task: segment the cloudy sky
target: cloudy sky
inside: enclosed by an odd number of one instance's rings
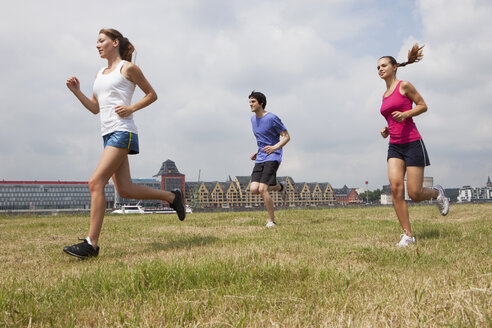
[[[426,143],[432,164],[425,172],[445,187],[483,186],[492,171],[492,19],[492,3],[488,0],[258,0],[106,1],[27,1],[5,2],[0,13],[0,40],[3,65],[0,92],[3,116],[0,121],[0,180],[88,180],[102,152],[99,118],[88,112],[66,88],[65,79],[72,75],[78,76],[83,91],[90,96],[95,73],[108,63],[99,58],[95,45],[99,29],[110,26],[119,30],[138,48],[136,61],[158,94],[158,101],[134,115],[139,130],[140,154],[129,158],[133,178],[148,178],[157,173],[163,160],[172,159],[189,180],[196,180],[200,169],[202,181],[225,180],[228,175],[249,175],[253,165],[248,156],[257,149],[249,120],[251,115],[247,97],[253,89],[264,92],[268,100],[267,109],[280,116],[292,136],[285,149],[284,160],[278,174],[292,176],[296,182],[329,182],[335,187],[360,187],[367,179],[371,190],[387,184],[386,163],[387,142],[378,135],[385,122],[379,111],[385,84],[377,75],[376,62],[382,55],[392,55],[402,62],[413,42],[425,44],[423,61],[398,70],[399,79],[411,81],[427,102],[429,111],[414,119]],[[135,92],[134,101],[142,97],[142,92]]]

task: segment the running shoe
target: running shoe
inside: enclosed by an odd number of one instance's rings
[[[99,252],[99,245],[95,248],[91,245],[88,243],[87,239],[80,239],[78,240],[83,240],[83,242],[70,246],[63,247],[63,251],[69,255],[77,257],[81,259],[86,259],[90,257],[97,257]]]
[[[269,221],[266,225],[267,229],[268,228],[276,227],[276,223],[273,221]]]
[[[400,235],[401,239],[400,242],[396,244],[396,246],[401,247],[406,247],[412,244],[415,244],[416,240],[415,241],[415,237],[410,237],[405,234],[407,233],[404,233]]]
[[[181,190],[177,189],[170,191],[175,194],[175,198],[172,204],[170,204],[170,207],[175,210],[178,216],[179,220],[183,221],[185,219],[186,215],[186,211],[182,195]]]
[[[449,198],[446,197],[443,189],[441,185],[437,185],[432,188],[436,189],[439,193],[439,194],[436,200],[436,203],[439,209],[441,215],[444,216],[448,214],[449,210]]]
[[[288,195],[287,190],[287,188],[285,184],[286,183],[280,182],[280,184],[282,187],[281,192],[280,190],[281,198],[284,202],[287,200]]]

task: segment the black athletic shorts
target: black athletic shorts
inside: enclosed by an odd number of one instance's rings
[[[256,163],[253,169],[251,180],[253,182],[257,182],[266,184],[270,186],[274,186],[277,184],[276,173],[279,167],[280,163],[277,161],[269,161],[261,163]]]
[[[405,162],[406,166],[413,166],[422,167],[429,166],[430,162],[424,143],[422,139],[411,142],[402,144],[397,144],[389,143],[387,159],[393,158],[397,158],[401,159]]]

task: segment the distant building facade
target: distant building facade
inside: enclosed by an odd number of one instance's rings
[[[22,210],[67,209],[90,209],[91,197],[87,182],[61,181],[5,181],[0,181],[0,210]],[[113,185],[107,184],[105,188],[106,204],[106,208],[112,208],[114,204],[114,189]]]
[[[393,204],[392,199],[392,194],[390,185],[384,185],[382,189],[382,190],[380,198],[380,204],[383,205],[391,205]]]
[[[457,201],[461,203],[462,202],[475,202],[492,201],[492,183],[489,175],[485,187],[473,187],[469,185],[463,187],[458,189]]]
[[[475,202],[488,201],[492,201],[492,187],[480,187],[464,186],[459,189],[458,202]]]

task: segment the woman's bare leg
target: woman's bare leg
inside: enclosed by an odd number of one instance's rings
[[[106,208],[105,187],[110,178],[113,174],[121,165],[128,156],[128,149],[118,148],[110,146],[106,146],[98,164],[89,181],[89,188],[91,195],[91,215],[89,231],[89,237],[93,246],[96,247],[101,230]]]
[[[424,167],[409,166],[407,169],[407,190],[410,198],[415,202],[419,202],[432,199],[437,199],[439,193],[436,189],[432,188],[423,188],[424,171]]]
[[[408,209],[405,199],[404,194],[405,196],[404,190],[405,186],[404,183],[404,179],[406,170],[406,166],[404,161],[400,159],[396,158],[389,158],[388,161],[388,177],[390,182],[393,202],[394,208],[399,221],[402,227],[406,231],[407,236],[411,237],[413,236],[410,225]]]
[[[113,175],[113,183],[114,183],[119,195],[124,198],[139,199],[152,199],[165,201],[172,204],[176,195],[171,192],[155,189],[140,185],[133,184],[131,177],[129,163],[128,158],[125,158],[119,167]]]

